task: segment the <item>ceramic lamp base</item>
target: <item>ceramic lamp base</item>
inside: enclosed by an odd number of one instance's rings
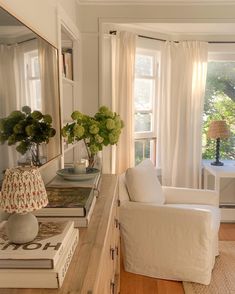
[[[21,244],[27,243],[33,241],[36,237],[38,233],[38,223],[37,219],[32,213],[20,214],[15,213],[10,216],[7,223],[6,230],[6,231],[8,238],[12,243]]]

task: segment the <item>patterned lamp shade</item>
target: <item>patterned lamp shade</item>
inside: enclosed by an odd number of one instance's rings
[[[212,121],[209,127],[208,133],[208,137],[212,139],[218,139],[216,138],[224,139],[228,138],[230,136],[230,132],[228,127],[225,121],[223,120],[218,120],[216,121]]]
[[[19,167],[15,168],[9,169],[6,170],[4,179],[2,184],[2,188],[0,196],[0,208],[9,213],[14,213],[12,212],[21,213],[25,213],[40,209],[48,204],[48,200],[47,195],[44,184],[39,171],[37,167]]]

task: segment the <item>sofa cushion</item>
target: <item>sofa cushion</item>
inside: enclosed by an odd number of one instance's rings
[[[146,202],[153,202],[159,204],[164,204],[164,196],[161,185],[157,177],[155,168],[151,160],[147,159],[135,167],[127,169],[125,177],[126,179],[126,184],[131,201]]]

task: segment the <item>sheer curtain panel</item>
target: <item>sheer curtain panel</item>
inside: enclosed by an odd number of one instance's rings
[[[58,97],[58,104],[59,102],[58,82],[57,75],[58,77],[57,68],[57,57],[55,53],[55,49],[50,45],[43,40],[42,41],[39,37],[38,42],[38,50],[40,70],[41,92],[42,111],[44,114],[49,113],[53,118],[53,127],[60,129],[60,119],[57,113],[57,109],[54,104],[54,100],[50,97]],[[48,158],[53,158],[53,156],[56,152],[58,150],[58,146],[56,146],[58,143],[55,137],[50,139],[50,143],[43,146],[46,150]]]
[[[115,172],[120,173],[124,172],[129,167],[133,166],[134,162],[134,133],[133,120],[134,114],[133,97],[135,56],[136,46],[136,35],[129,32],[119,32],[116,37],[112,37],[112,76],[112,97],[113,109],[120,115],[123,120],[125,125],[116,148],[116,165]]]
[[[160,95],[158,119],[158,157],[162,172],[162,180],[164,185],[173,186],[195,188],[199,188],[201,184],[201,141],[202,117],[207,68],[208,45],[206,42],[192,41],[183,41],[178,43],[172,42],[166,42],[162,47],[161,58]]]

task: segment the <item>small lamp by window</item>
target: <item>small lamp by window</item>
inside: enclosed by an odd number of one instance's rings
[[[217,121],[212,121],[209,127],[208,133],[208,137],[212,139],[216,139],[216,160],[210,164],[212,165],[219,166],[223,166],[223,163],[219,161],[220,153],[220,140],[228,138],[230,136],[230,132],[228,127],[225,121],[223,120],[215,120]]]
[[[48,200],[44,184],[39,171],[36,167],[30,167],[19,167],[6,170],[4,179],[2,184],[2,188],[0,196],[0,208],[11,214],[6,225],[6,230],[9,240],[14,243],[20,244],[27,243],[34,240],[38,233],[38,222],[36,217],[31,212],[46,206],[48,204]]]

